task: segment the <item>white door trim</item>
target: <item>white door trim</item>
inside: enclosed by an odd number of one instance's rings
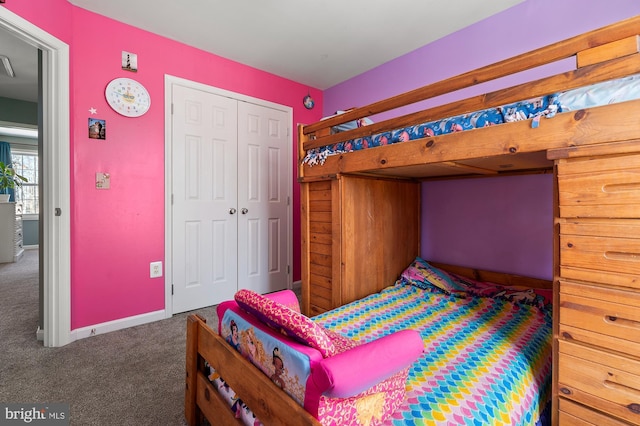
[[[43,128],[43,171],[44,181],[41,204],[43,225],[44,263],[40,267],[44,276],[44,334],[44,345],[50,347],[62,346],[71,342],[70,305],[70,173],[69,74],[69,46],[65,43],[19,16],[5,8],[0,8],[0,28],[5,29],[13,35],[43,51]],[[61,215],[55,216],[55,209],[60,209]]]
[[[287,133],[288,139],[287,158],[289,159],[286,165],[287,169],[287,182],[289,202],[288,217],[289,227],[288,232],[287,257],[290,270],[288,277],[287,288],[292,288],[293,240],[293,185],[292,181],[293,177],[293,108],[283,105],[222,89],[171,75],[165,74],[165,276],[165,317],[169,319],[173,314],[171,281],[172,273],[172,231],[171,227],[172,221],[172,195],[171,191],[172,185],[172,172],[171,168],[172,150],[172,130],[171,126],[172,120],[172,85],[179,85],[254,104],[286,112],[288,116],[288,129]]]

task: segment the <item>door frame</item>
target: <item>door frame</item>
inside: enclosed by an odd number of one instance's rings
[[[43,147],[42,169],[43,182],[41,196],[41,209],[40,218],[43,230],[40,240],[43,262],[40,266],[40,273],[43,277],[43,328],[42,332],[44,346],[49,347],[63,346],[71,342],[70,266],[70,115],[69,46],[65,43],[28,21],[5,8],[0,8],[0,27],[20,39],[42,51],[42,123],[39,131]],[[56,216],[56,208],[60,211],[60,215]]]
[[[289,269],[287,284],[287,288],[291,289],[293,273],[293,152],[293,108],[288,106],[230,91],[183,78],[165,74],[165,217],[165,318],[169,318],[173,315],[172,292],[172,284],[171,280],[173,272],[172,261],[173,263],[172,248],[173,241],[172,230],[172,134],[172,85],[178,85],[238,100],[282,111],[287,113],[287,137],[288,141],[287,148],[287,184],[289,201],[288,208],[288,215],[287,262]]]

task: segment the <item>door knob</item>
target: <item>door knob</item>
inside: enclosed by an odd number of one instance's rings
[[[229,210],[229,214],[233,215],[234,214],[235,214],[237,210],[234,208],[230,208]]]
[[[241,211],[242,214],[246,214],[248,213],[248,209],[246,208],[242,208]]]

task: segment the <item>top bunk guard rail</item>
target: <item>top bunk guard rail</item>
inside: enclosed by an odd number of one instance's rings
[[[303,134],[308,135],[318,131],[361,118],[391,110],[476,85],[576,56],[579,52],[607,44],[619,40],[638,35],[640,31],[640,15],[620,22],[546,46],[480,68],[373,103],[369,105],[352,109],[342,114],[328,118],[319,122],[304,126]]]
[[[397,165],[385,161],[364,165],[373,154],[360,155],[365,163],[359,160],[357,166],[345,167],[340,160],[329,158],[330,167],[322,171],[318,170],[311,173],[302,163],[307,150],[353,139],[377,134],[411,125],[494,107],[622,77],[640,72],[639,38],[640,30],[640,15],[603,28],[540,48],[514,57],[362,107],[356,108],[313,124],[301,125],[299,129],[299,176],[301,180],[322,178],[331,175],[393,167]],[[576,58],[576,69],[556,75],[409,114],[336,134],[331,134],[331,127],[384,112],[531,69],[572,57]],[[457,154],[444,155],[418,160],[414,164],[403,161],[400,165],[415,165],[441,161],[452,161],[469,157],[456,158]],[[446,136],[447,143],[460,137],[459,133],[428,138],[433,141]],[[549,144],[548,148],[559,148],[567,145],[567,141]],[[393,145],[388,145],[385,150],[399,154]],[[499,155],[499,152],[485,153],[481,155]],[[597,143],[615,140],[608,139],[592,142]],[[536,145],[532,150],[540,150],[540,145]],[[634,136],[621,136],[631,140]],[[375,154],[376,159],[380,160],[380,154]]]
[[[369,136],[401,127],[422,122],[433,121],[438,119],[503,105],[531,98],[548,95],[559,91],[572,89],[612,79],[624,77],[631,73],[640,71],[640,55],[632,55],[609,61],[605,67],[602,63],[586,66],[576,70],[499,90],[492,92],[434,107],[424,110],[350,130],[326,136],[316,138],[304,143],[305,150],[329,145],[364,136]]]

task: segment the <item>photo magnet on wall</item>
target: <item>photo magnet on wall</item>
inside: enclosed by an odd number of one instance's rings
[[[89,138],[94,139],[106,139],[106,120],[104,120],[93,118],[88,118],[88,126]]]
[[[132,53],[124,51],[122,51],[122,69],[128,71],[137,72],[138,68],[137,59],[137,54]]]

